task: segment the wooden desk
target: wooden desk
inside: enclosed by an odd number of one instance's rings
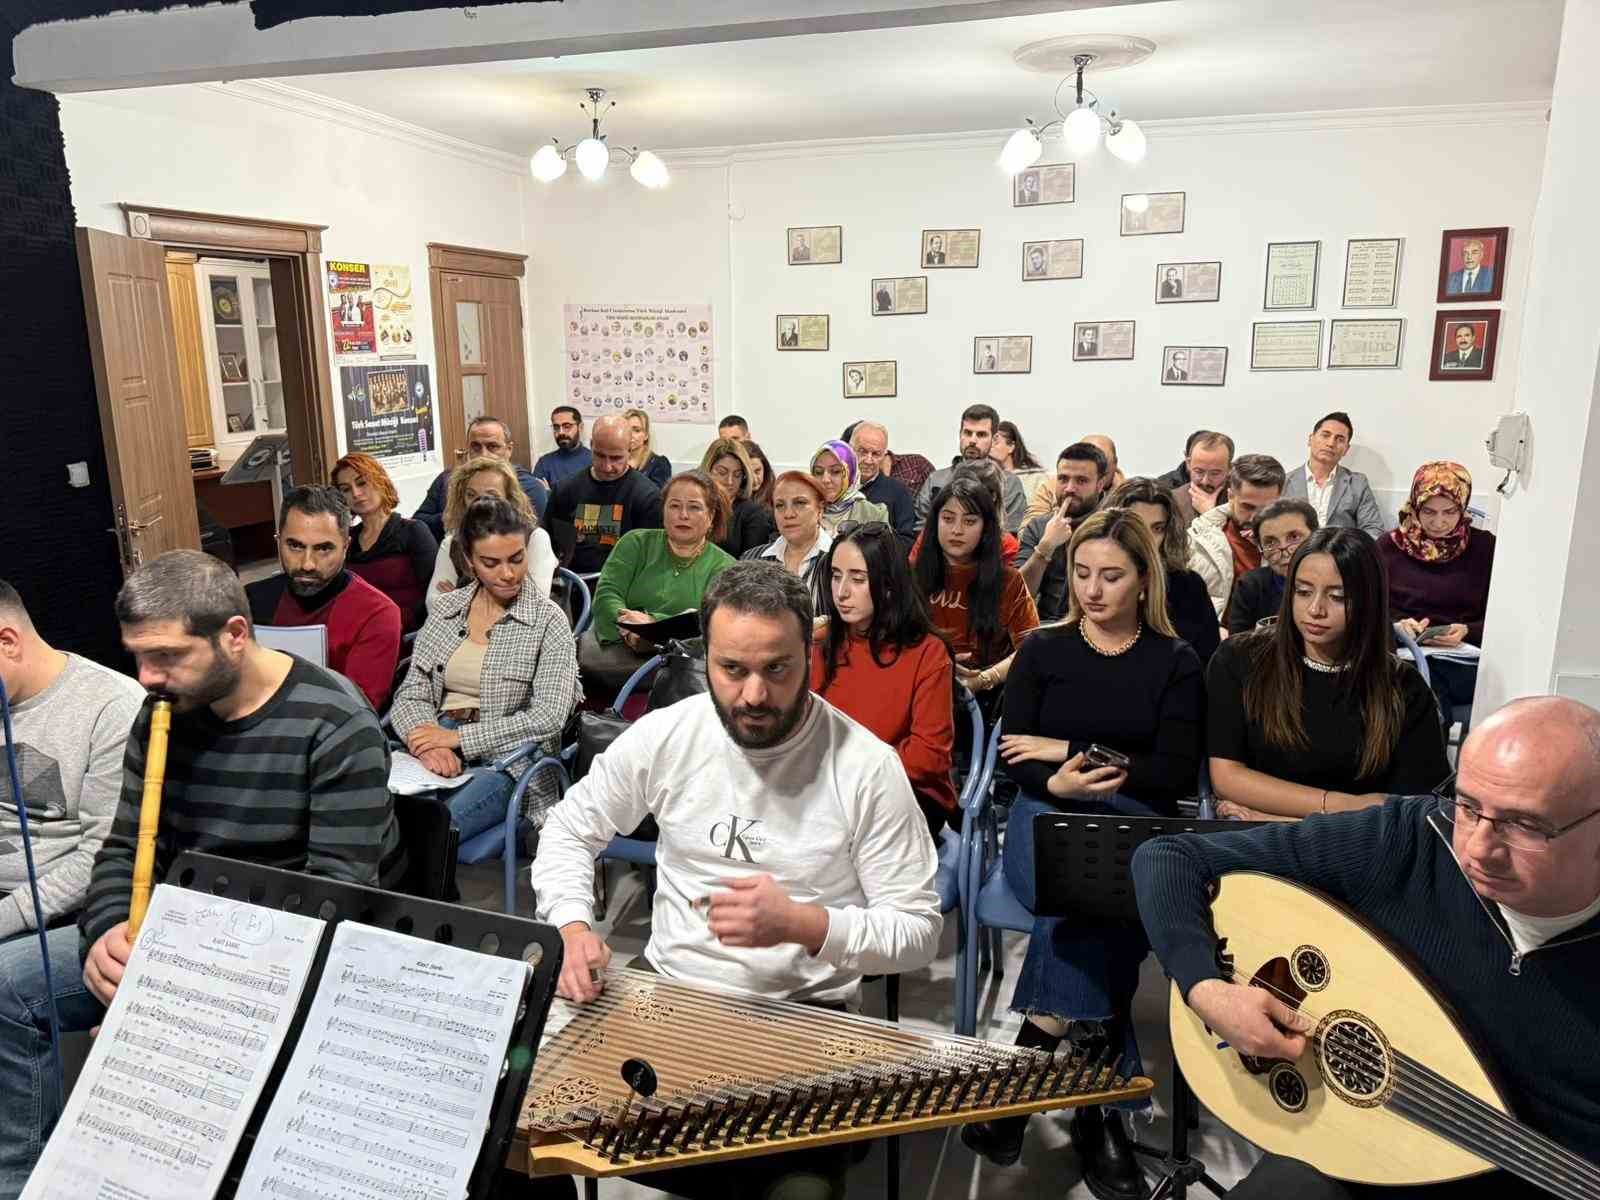
[[[196,499],[233,535],[235,558],[241,564],[263,558],[276,557],[274,516],[271,485],[268,481],[238,485],[223,485],[220,481],[225,472],[220,468],[192,472]]]

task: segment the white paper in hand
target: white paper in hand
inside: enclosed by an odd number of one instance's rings
[[[391,763],[388,786],[390,792],[401,795],[418,795],[437,789],[453,789],[465,785],[472,777],[464,770],[456,776],[448,778],[429,770],[418,759],[403,751],[394,751],[391,756]]]

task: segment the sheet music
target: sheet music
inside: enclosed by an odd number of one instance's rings
[[[256,1141],[237,1194],[238,1200],[319,1200],[330,1195],[355,1200],[455,1200],[464,1195],[483,1142],[512,1027],[520,1005],[528,969],[523,963],[344,921],[338,928],[307,1020]]]
[[[437,789],[454,789],[468,783],[472,777],[465,771],[453,777],[447,778],[429,770],[418,759],[404,751],[396,750],[392,752],[388,787],[391,792],[401,795],[417,795]]]
[[[64,1112],[22,1194],[23,1200],[85,1200],[90,1197],[147,1200],[214,1196],[280,1050],[309,973],[325,923],[320,920],[164,885],[158,885],[123,978]]]

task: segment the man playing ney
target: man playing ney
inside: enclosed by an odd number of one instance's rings
[[[658,886],[644,963],[666,977],[837,1007],[853,999],[863,974],[914,971],[935,957],[942,921],[933,882],[936,863],[926,824],[896,753],[808,690],[813,606],[804,583],[771,562],[739,562],[716,578],[701,606],[710,691],[645,716],[622,734],[546,819],[532,873],[539,919],[560,927],[566,951],[558,994],[581,1003],[599,997],[611,951],[591,925],[594,860],[610,840],[653,815],[659,825]],[[651,1182],[678,1194],[796,1196],[834,1194],[845,1159],[829,1151],[756,1160],[735,1181],[719,1168]],[[805,1177],[806,1186],[784,1184],[790,1176]]]

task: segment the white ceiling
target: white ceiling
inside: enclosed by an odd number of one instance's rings
[[[552,136],[569,143],[587,131],[578,106],[584,86],[606,86],[617,103],[605,126],[614,144],[669,150],[849,137],[990,130],[1016,125],[1023,115],[1050,118],[1053,80],[1015,67],[1010,54],[1023,43],[1056,35],[1117,33],[1148,37],[1158,44],[1152,59],[1088,84],[1129,116],[1140,120],[1546,99],[1551,93],[1563,5],[1560,0],[1171,0],[1049,15],[619,52],[551,59],[293,78],[284,82],[485,146],[525,155]]]

